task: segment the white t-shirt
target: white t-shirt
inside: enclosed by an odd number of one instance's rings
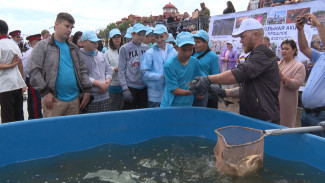
[[[159,48],[160,51],[162,55],[162,58],[165,59],[167,52],[167,44],[165,49],[163,49]]]
[[[24,75],[24,79],[26,79],[26,77],[29,77],[28,70],[28,61],[31,54],[33,48],[31,46],[28,51],[26,51],[23,55],[22,60]]]
[[[110,85],[115,86],[120,86],[120,82],[118,76],[118,72],[116,72],[115,73],[114,68],[118,68],[119,60],[119,53],[117,49],[115,50],[110,49],[112,48],[108,48],[108,49],[104,54],[106,59],[107,59],[110,66],[113,71],[112,81],[111,81]]]
[[[11,91],[25,87],[26,87],[26,85],[19,71],[18,66],[18,65],[15,66],[8,69],[0,69],[0,93],[4,92]],[[13,58],[16,53],[21,60],[22,56],[19,47],[12,40],[8,39],[1,39],[0,42],[0,63],[3,64],[11,64]]]

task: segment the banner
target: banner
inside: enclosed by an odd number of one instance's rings
[[[325,24],[325,0],[317,0],[308,2],[264,8],[247,11],[221,15],[211,17],[210,22],[209,34],[213,51],[219,54],[225,49],[227,42],[231,42],[234,48],[240,53],[242,52],[242,47],[240,42],[240,38],[234,38],[230,35],[235,31],[237,31],[242,21],[248,18],[254,18],[261,22],[264,27],[265,33],[264,35],[270,38],[271,46],[270,48],[281,58],[281,44],[284,39],[294,39],[299,49],[297,36],[298,32],[295,25],[295,20],[297,16],[301,16],[307,13],[313,13],[324,26]],[[305,25],[305,34],[310,47],[320,51],[325,51],[324,45],[321,41],[316,27]],[[297,60],[301,61],[310,60],[300,52],[298,52]]]

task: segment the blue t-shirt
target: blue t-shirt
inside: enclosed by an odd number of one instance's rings
[[[212,51],[209,52],[201,58],[199,59],[200,65],[201,63],[202,68],[206,75],[214,75],[219,73],[219,65],[218,56]],[[193,57],[197,58],[199,56],[205,52],[205,51],[201,52],[195,52],[193,55]]]
[[[77,84],[73,63],[71,56],[69,47],[66,42],[62,42],[55,40],[56,45],[59,47],[60,51],[60,56],[58,72],[55,86],[57,94],[57,98],[60,100],[65,101],[71,101],[75,99],[79,94],[80,90]]]
[[[176,55],[168,60],[167,61],[164,66],[165,85],[165,89],[160,107],[183,106],[192,106],[194,98],[194,96],[193,95],[185,96],[178,96],[174,95],[173,90],[177,89],[178,88],[186,90],[190,87],[185,84],[191,81],[196,77],[199,76],[205,76],[205,74],[202,70],[201,66],[198,60],[194,57],[190,57],[190,58],[187,65],[185,66],[181,64]]]
[[[109,88],[108,93],[122,93],[123,91],[121,86],[114,86],[110,85]]]
[[[273,3],[280,3],[284,4],[285,2],[285,0],[273,0]]]

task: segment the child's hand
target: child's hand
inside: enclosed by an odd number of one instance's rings
[[[107,91],[109,86],[108,83],[101,81],[99,81],[98,84],[99,90],[97,90],[101,93],[103,93]]]
[[[14,66],[18,64],[19,64],[20,60],[17,54],[15,55],[13,56],[15,57],[13,57],[11,65]]]

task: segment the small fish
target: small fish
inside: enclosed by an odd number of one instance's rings
[[[210,94],[212,101],[216,103],[220,102],[221,104],[221,102],[224,103],[225,106],[228,107],[228,105],[233,104],[235,103],[222,99],[224,98],[220,98],[218,95],[214,95],[211,91],[209,87],[208,92]],[[185,84],[190,87],[196,85],[198,82],[199,81],[195,79],[187,83],[185,83]]]
[[[187,83],[184,83],[188,86],[193,86],[197,84],[198,82],[199,81],[195,79]]]
[[[220,97],[216,95],[212,95],[209,91],[209,93],[213,102],[217,102],[215,103],[219,102],[222,103],[220,102],[224,103],[225,106],[228,107],[228,105],[233,104],[235,103],[222,99],[224,98],[220,98]]]

